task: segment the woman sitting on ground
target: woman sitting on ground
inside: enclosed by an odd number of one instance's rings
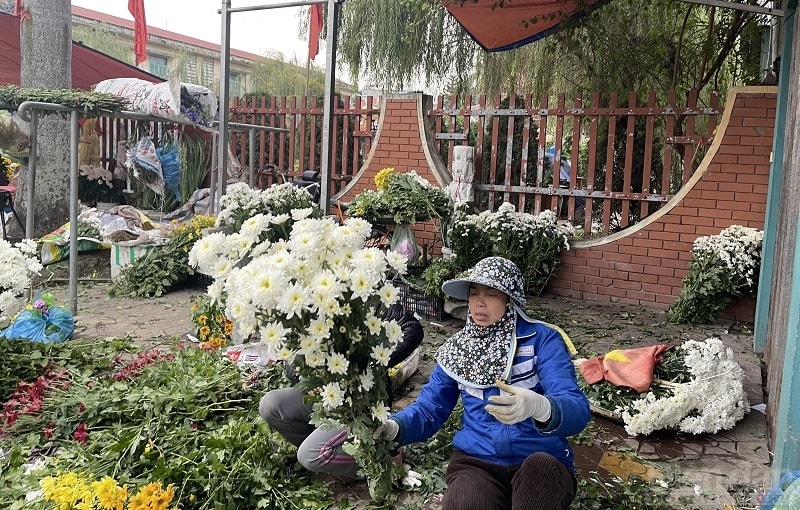
[[[516,265],[506,258],[490,257],[479,262],[466,277],[445,282],[442,289],[450,297],[468,300],[469,314],[465,327],[442,345],[436,355],[436,364],[429,380],[414,403],[392,416],[378,428],[374,437],[396,441],[401,446],[429,439],[444,425],[460,398],[463,403],[462,427],[453,438],[453,451],[445,476],[447,488],[442,501],[442,509],[487,510],[566,510],[575,497],[577,484],[574,476],[573,453],[567,438],[584,430],[590,418],[589,402],[579,387],[568,347],[571,343],[565,333],[556,327],[529,318],[521,309],[525,302],[523,277]]]

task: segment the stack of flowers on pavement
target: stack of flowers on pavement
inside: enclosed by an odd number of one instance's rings
[[[737,225],[733,225],[721,231],[718,235],[698,237],[694,242],[689,271],[683,282],[683,288],[679,297],[669,310],[669,318],[671,322],[696,324],[713,322],[735,296],[754,296],[757,289],[761,260],[763,237],[763,231]]]
[[[569,239],[574,236],[574,228],[569,224],[559,225],[555,213],[547,209],[536,215],[516,211],[514,204],[504,202],[494,211],[484,211],[475,215],[462,207],[456,209],[449,226],[445,241],[453,257],[430,268],[423,276],[426,280],[425,288],[433,292],[440,288],[443,281],[475,265],[478,261],[490,256],[501,256],[513,261],[523,271],[526,284],[526,294],[537,296],[543,291],[559,263],[561,250],[569,250]]]
[[[18,313],[26,306],[27,300],[25,294],[31,287],[32,278],[40,273],[42,265],[36,255],[36,243],[32,240],[24,240],[14,245],[0,238],[0,330],[10,324]]]
[[[619,386],[609,382],[612,378],[598,382],[591,375],[594,371],[586,368],[597,362],[596,358],[575,363],[580,367],[579,382],[595,410],[624,423],[626,431],[632,435],[647,435],[660,430],[675,430],[690,434],[715,433],[733,428],[749,410],[749,402],[743,387],[744,374],[734,357],[733,351],[718,338],[712,337],[702,341],[689,340],[675,348],[653,349],[655,365],[650,374],[653,383],[646,388],[633,389],[618,382]],[[636,360],[624,350],[611,352],[600,358],[605,376],[614,372],[613,363],[627,364],[629,373]]]
[[[312,208],[281,211],[274,207],[267,212],[257,197],[248,196],[246,190],[236,190],[228,206],[235,209],[262,210],[240,222],[235,211],[222,211],[218,217],[220,227],[240,225],[238,231],[210,233],[196,244],[190,253],[190,263],[215,279],[208,292],[213,302],[224,303],[226,316],[235,324],[234,337],[267,345],[277,359],[294,365],[300,378],[299,388],[308,393],[313,404],[312,423],[319,426],[347,427],[351,441],[346,448],[357,460],[369,482],[370,494],[378,501],[391,496],[391,487],[397,476],[391,461],[389,445],[372,437],[375,428],[388,417],[389,410],[386,384],[389,358],[403,334],[398,322],[381,320],[379,309],[397,302],[399,290],[391,284],[390,274],[406,272],[406,259],[398,253],[364,246],[372,226],[361,218],[348,218],[342,225],[332,218],[317,218]]]

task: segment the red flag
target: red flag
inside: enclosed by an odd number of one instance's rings
[[[322,4],[312,4],[310,7],[309,43],[309,51],[308,56],[309,60],[313,60],[319,52],[319,41],[323,25],[323,19]]]
[[[134,45],[135,63],[138,65],[147,59],[147,51],[146,47],[148,37],[144,6],[144,0],[128,0],[128,9],[134,18]]]

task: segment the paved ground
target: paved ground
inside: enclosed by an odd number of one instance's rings
[[[676,508],[704,510],[718,509],[733,510],[756,509],[755,496],[771,486],[766,421],[763,413],[753,410],[732,430],[700,437],[670,433],[641,438],[631,438],[618,423],[596,416],[592,425],[596,439],[593,445],[575,445],[578,470],[584,477],[596,472],[599,476],[627,476],[632,474],[676,481],[678,485],[672,496]],[[602,304],[546,296],[530,300],[528,309],[532,316],[560,325],[569,333],[579,350],[589,355],[605,353],[614,348],[625,348],[662,343],[677,344],[687,339],[702,340],[711,336],[718,336],[733,349],[747,376],[746,388],[751,405],[763,403],[761,360],[752,350],[752,333],[749,324],[721,322],[712,325],[692,327],[667,323],[664,312],[623,305]],[[81,261],[81,276],[94,281],[82,281],[79,287],[75,337],[128,337],[151,345],[167,338],[192,333],[191,304],[205,290],[196,286],[172,292],[160,298],[136,300],[120,300],[107,297],[108,283],[100,281],[106,277],[103,255],[96,255]],[[412,400],[430,372],[435,348],[464,323],[460,320],[449,317],[445,319],[424,320],[426,339],[422,346],[420,368],[405,387],[407,394],[397,405],[402,406]],[[62,303],[68,303],[65,275],[54,270],[54,280],[48,284]],[[366,498],[366,487],[349,484],[343,489],[351,499]]]

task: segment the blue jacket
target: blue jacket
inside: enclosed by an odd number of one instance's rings
[[[414,403],[391,417],[400,427],[397,439],[400,446],[427,440],[443,426],[461,396],[463,403],[462,425],[453,438],[453,448],[484,461],[507,466],[521,464],[531,453],[542,452],[552,455],[574,473],[573,452],[566,438],[582,431],[590,420],[589,402],[578,385],[574,366],[561,333],[549,325],[537,321],[530,322],[518,317],[516,326],[517,348],[513,361],[509,384],[530,389],[548,397],[553,405],[551,420],[546,424],[535,422],[531,419],[512,425],[504,425],[485,410],[489,397],[500,393],[498,388],[477,389],[469,388],[452,379],[437,363],[428,381]]]

